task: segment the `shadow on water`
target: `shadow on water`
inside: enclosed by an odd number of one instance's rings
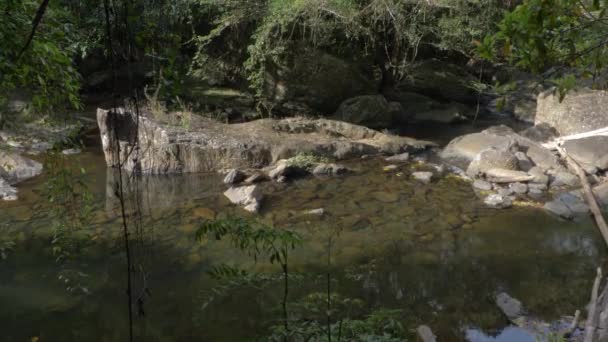
[[[290,255],[290,271],[295,275],[290,290],[290,302],[296,302],[314,292],[323,292],[326,286],[327,237],[339,230],[332,247],[331,290],[346,298],[360,299],[364,305],[354,314],[363,316],[378,308],[401,309],[402,324],[409,330],[420,324],[429,324],[442,340],[493,341],[479,331],[465,328],[480,328],[488,334],[503,334],[496,341],[519,341],[511,330],[501,331],[508,324],[493,303],[494,293],[504,291],[521,300],[532,315],[551,320],[585,306],[594,268],[604,256],[601,240],[590,222],[562,222],[536,209],[523,208],[500,211],[487,210],[475,197],[469,185],[448,177],[428,186],[417,183],[405,175],[382,173],[380,161],[352,162],[355,174],[335,179],[309,178],[287,185],[263,184],[267,197],[258,219],[269,225],[288,228],[304,237],[304,245]],[[142,180],[146,247],[138,257],[144,259],[150,295],[146,300],[144,314],[135,321],[136,336],[147,341],[238,341],[264,337],[280,317],[282,282],[275,279],[259,285],[229,286],[210,277],[207,271],[222,262],[268,275],[279,274],[281,269],[262,260],[255,261],[225,242],[209,240],[199,243],[193,237],[201,220],[245,213],[227,203],[222,194],[224,188],[218,175],[177,175],[169,177],[147,177]],[[24,185],[21,201],[0,207],[3,235],[15,238],[15,247],[0,264],[0,319],[5,327],[2,338],[8,341],[27,340],[36,335],[47,341],[124,340],[128,330],[125,309],[124,261],[116,203],[101,155],[93,150],[76,157],[89,171],[90,185],[96,199],[93,220],[86,243],[72,270],[76,277],[63,277],[50,249],[50,217],[39,193],[44,177]],[[304,210],[325,208],[324,216],[305,215]]]

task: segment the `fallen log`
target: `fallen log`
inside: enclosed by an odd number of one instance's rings
[[[583,133],[581,133],[560,137],[557,138],[549,142],[541,144],[542,146],[551,150],[556,150],[560,147],[562,143],[569,140],[573,140],[585,138],[595,136],[608,136],[608,126],[603,128]]]
[[[580,180],[582,187],[583,194],[598,227],[607,245],[608,245],[608,226],[604,218],[600,207],[590,185],[585,172],[575,160],[571,158],[562,146],[557,146],[557,150],[561,156],[565,159],[569,167],[576,173]]]
[[[602,276],[601,268],[598,267],[591,294],[591,298],[588,315],[586,323],[585,328],[584,342],[593,342],[595,338],[598,319],[597,311],[598,297],[599,288]]]

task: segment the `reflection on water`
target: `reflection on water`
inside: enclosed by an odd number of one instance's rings
[[[373,160],[350,165],[357,172],[341,178],[299,180],[289,185],[263,183],[267,195],[259,219],[267,224],[291,229],[303,235],[305,244],[290,257],[292,273],[297,274],[289,291],[292,303],[313,292],[324,292],[328,239],[332,236],[332,289],[344,297],[361,299],[365,303],[361,316],[377,308],[401,309],[406,329],[427,323],[443,340],[464,340],[463,326],[475,326],[485,331],[498,331],[507,323],[493,304],[493,294],[503,290],[522,301],[531,314],[548,320],[584,307],[594,268],[604,256],[602,241],[589,221],[577,224],[560,221],[536,209],[488,210],[475,198],[469,185],[450,177],[426,186],[409,179],[409,165],[401,175],[382,172],[382,162]],[[234,215],[249,215],[225,201],[219,175],[177,175],[142,179],[145,233],[135,254],[145,272],[145,281],[150,290],[141,316],[136,319],[136,335],[147,341],[239,341],[264,336],[280,315],[281,281],[270,281],[264,286],[236,286],[218,291],[219,283],[206,274],[214,264],[227,263],[269,274],[278,273],[277,266],[245,256],[226,243],[215,241],[196,242],[193,237],[200,219]],[[87,152],[76,158],[89,171],[91,187],[97,199],[90,237],[72,267],[70,277],[63,277],[48,244],[52,233],[48,211],[38,192],[44,178],[25,184],[18,202],[0,204],[0,222],[3,236],[10,236],[16,240],[15,250],[0,265],[0,320],[4,323],[3,340],[22,341],[38,335],[45,341],[124,340],[127,332],[124,261],[112,181],[98,152]],[[465,335],[476,341],[525,341],[519,331],[507,329],[495,340],[470,329]],[[323,217],[302,214],[308,209],[325,208]]]

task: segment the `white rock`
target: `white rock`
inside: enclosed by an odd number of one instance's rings
[[[71,155],[80,154],[81,152],[81,150],[77,148],[72,148],[70,149],[66,149],[62,151],[62,154],[67,155]]]
[[[253,212],[257,212],[260,207],[260,203],[263,198],[260,188],[256,185],[248,185],[250,186],[233,187],[224,192],[224,195],[234,204],[243,206],[247,211]]]
[[[489,207],[499,209],[507,208],[512,206],[512,202],[510,198],[497,194],[491,194],[484,199],[484,203]]]
[[[433,176],[433,173],[431,172],[413,172],[412,175],[415,179],[422,182],[426,184],[430,183]]]
[[[385,158],[385,161],[392,162],[407,162],[409,159],[409,153],[403,153],[401,154],[400,154],[392,156]]]

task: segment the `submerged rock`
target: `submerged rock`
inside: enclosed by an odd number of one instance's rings
[[[194,115],[189,129],[170,125],[152,118],[149,113],[138,117],[121,109],[116,113],[98,108],[97,117],[106,161],[109,166],[114,166],[114,152],[118,147],[113,137],[118,136],[123,161],[128,151],[135,146],[137,136],[140,148],[124,165],[126,170],[152,174],[180,173],[214,171],[231,168],[257,168],[267,166],[279,160],[306,153],[337,159],[355,158],[367,154],[387,153],[392,154],[424,150],[434,144],[409,138],[389,135],[363,127],[343,122],[323,119],[288,118],[280,120],[264,119],[238,124],[224,124]]]
[[[566,219],[573,219],[580,217],[589,213],[589,208],[582,194],[581,190],[575,190],[557,195],[552,201],[548,202],[544,205],[544,209],[556,215]],[[599,205],[608,210],[608,183],[603,183],[593,188],[594,195]]]
[[[506,292],[501,292],[496,296],[495,301],[496,304],[506,317],[511,321],[515,321],[525,316],[525,312],[522,305],[520,301],[510,296]]]
[[[248,185],[250,186],[233,187],[224,192],[224,195],[229,199],[231,203],[238,205],[243,206],[245,210],[251,212],[255,213],[259,211],[261,203],[263,196],[260,189],[257,185]]]

